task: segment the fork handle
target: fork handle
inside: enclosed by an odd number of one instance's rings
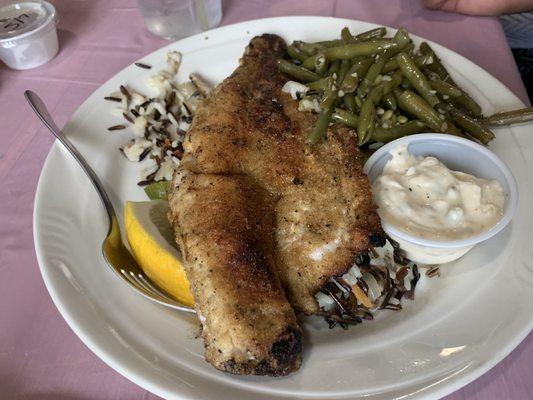
[[[114,219],[116,219],[116,213],[107,193],[104,188],[102,183],[94,171],[77,149],[67,138],[55,123],[42,99],[37,94],[30,90],[26,90],[23,94],[33,110],[49,130],[69,152],[74,158],[89,178],[104,205],[105,208],[108,215],[110,230]]]

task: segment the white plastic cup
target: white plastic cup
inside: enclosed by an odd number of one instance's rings
[[[6,5],[0,8],[0,59],[11,68],[21,70],[34,68],[49,62],[58,52],[58,40],[56,28],[57,16],[54,6],[47,1],[20,1]]]
[[[501,185],[506,196],[502,218],[490,229],[479,234],[460,240],[431,240],[411,235],[382,219],[382,227],[388,235],[399,243],[401,248],[406,252],[406,256],[413,261],[426,264],[440,264],[453,261],[462,256],[477,244],[486,240],[500,232],[511,220],[517,208],[519,195],[516,181],[510,170],[495,154],[485,147],[472,141],[451,135],[439,134],[418,134],[400,138],[385,145],[378,149],[365,163],[364,170],[372,184],[381,173],[387,161],[391,159],[391,151],[399,145],[407,144],[409,152],[417,156],[434,156],[450,169],[467,173],[480,178],[497,180]]]
[[[162,38],[173,40],[183,38],[209,29],[219,25],[222,17],[222,9],[221,0],[137,0],[138,7],[144,19],[148,30],[155,35]]]

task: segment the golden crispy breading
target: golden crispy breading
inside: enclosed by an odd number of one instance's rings
[[[297,111],[297,102],[280,89],[289,78],[277,70],[275,59],[286,56],[286,44],[276,35],[263,35],[252,40],[236,71],[220,85],[199,108],[184,142],[185,154],[170,193],[170,220],[175,229],[177,242],[183,254],[188,277],[193,289],[206,347],[206,359],[216,367],[229,372],[280,375],[296,370],[300,364],[301,334],[292,309],[310,314],[318,312],[319,308],[314,296],[332,276],[342,275],[349,269],[358,255],[384,240],[367,178],[362,171],[354,132],[335,124],[327,130],[327,140],[310,147],[305,140],[316,119],[316,115]],[[283,294],[280,281],[288,299]]]
[[[204,174],[243,175],[267,192],[273,207],[276,220],[274,258],[279,275],[290,302],[296,310],[313,314],[319,310],[314,295],[332,276],[343,274],[353,263],[357,255],[371,247],[371,238],[379,245],[383,237],[367,177],[362,171],[354,132],[336,124],[327,131],[327,140],[313,146],[306,145],[306,138],[316,119],[316,115],[297,111],[298,103],[280,89],[289,78],[277,69],[275,59],[286,56],[286,46],[282,39],[274,35],[263,35],[252,40],[236,71],[220,85],[198,110],[184,144],[185,156],[182,162],[182,169]]]
[[[274,267],[274,217],[269,196],[246,180],[245,176],[227,176],[189,173],[183,179],[175,177],[176,186],[169,199],[171,208],[169,217],[172,224],[180,227],[177,231],[177,241],[182,252],[188,278],[192,286],[198,314],[203,327],[202,334],[206,347],[206,359],[218,369],[237,374],[284,375],[299,368],[301,358],[301,333],[293,310],[285,297]]]

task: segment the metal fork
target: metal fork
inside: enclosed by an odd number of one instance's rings
[[[123,242],[115,210],[100,180],[94,171],[72,143],[66,137],[54,122],[41,98],[34,92],[26,90],[24,95],[33,110],[49,130],[69,152],[74,158],[89,178],[97,192],[104,206],[109,218],[109,229],[102,245],[103,256],[110,268],[131,287],[147,298],[165,306],[182,311],[193,312],[195,310],[182,304],[158,287],[147,277]]]

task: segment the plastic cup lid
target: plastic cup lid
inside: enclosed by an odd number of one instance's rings
[[[14,39],[18,39],[28,35],[42,28],[55,21],[56,13],[54,6],[46,1],[21,1],[9,4],[0,8],[0,42]]]

